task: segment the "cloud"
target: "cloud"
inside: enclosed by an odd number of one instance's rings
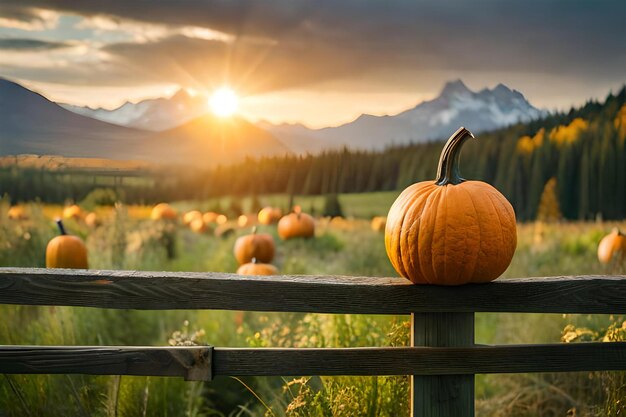
[[[83,16],[88,27],[104,31],[121,30],[132,34],[132,40],[102,45],[102,65],[86,70],[67,67],[66,83],[126,84],[131,79],[140,83],[175,82],[195,88],[228,81],[251,93],[314,86],[340,81],[355,88],[369,88],[373,85],[396,85],[408,89],[415,88],[434,73],[455,73],[456,77],[471,73],[494,74],[511,73],[541,76],[565,74],[581,80],[601,77],[622,81],[626,55],[621,52],[626,33],[622,20],[626,12],[626,1],[616,0],[589,3],[554,0],[518,2],[513,0],[449,1],[424,0],[420,1],[397,0],[383,1],[344,0],[339,2],[283,0],[175,0],[2,0],[14,13],[36,9]],[[37,69],[36,74],[25,70],[24,74],[45,78],[45,70]],[[61,78],[58,68],[51,68],[50,73]]]
[[[0,27],[6,27],[30,31],[47,29],[55,26],[58,22],[59,14],[50,10],[42,9],[33,7],[29,7],[23,3],[19,3],[12,5],[4,2],[0,6]]]
[[[13,38],[0,38],[0,49],[16,51],[39,51],[57,49],[71,47],[71,44],[64,42],[53,42],[35,39]]]

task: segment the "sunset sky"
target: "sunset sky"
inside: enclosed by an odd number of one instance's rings
[[[240,96],[241,112],[250,119],[265,119],[274,122],[301,122],[316,127],[345,123],[362,113],[393,114],[437,95],[446,81],[460,78],[475,91],[501,82],[522,92],[536,107],[566,109],[592,98],[603,98],[610,90],[617,91],[626,81],[626,1],[529,0],[465,1],[344,0],[340,1],[254,0],[105,0],[2,0],[0,7],[0,76],[18,81],[59,102],[113,108],[128,100],[171,95],[180,87],[207,94],[223,85],[230,85]]]

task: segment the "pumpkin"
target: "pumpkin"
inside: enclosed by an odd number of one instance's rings
[[[151,220],[175,220],[177,217],[177,213],[169,204],[165,203],[159,203],[152,209],[151,214]]]
[[[224,214],[219,214],[216,218],[215,222],[219,225],[223,225],[227,223],[228,219],[227,216],[223,215]]]
[[[91,212],[86,215],[84,220],[86,225],[90,227],[94,228],[102,224],[100,220],[95,212]]]
[[[275,252],[275,245],[273,237],[268,234],[256,234],[256,227],[254,227],[251,234],[239,237],[236,241],[234,247],[234,254],[237,261],[240,265],[251,262],[253,258],[264,263],[268,263],[273,260]]]
[[[449,139],[443,148],[439,162],[436,180],[420,182],[410,186],[402,192],[393,204],[388,214],[385,232],[385,245],[388,256],[393,266],[399,274],[418,284],[456,285],[487,282],[494,280],[504,272],[510,263],[516,248],[517,238],[515,214],[511,205],[502,194],[489,184],[479,181],[466,181],[459,176],[459,156],[461,148],[467,139],[475,137],[466,129],[461,127]]]
[[[313,217],[305,213],[302,213],[299,206],[296,206],[293,213],[291,213],[281,218],[278,224],[278,233],[281,239],[285,240],[293,238],[302,237],[306,238],[315,236],[315,223]]]
[[[63,218],[69,219],[73,219],[78,220],[82,215],[82,211],[80,207],[75,204],[64,208],[63,213]]]
[[[193,232],[198,233],[203,233],[208,230],[208,226],[203,220],[201,217],[193,219],[189,224],[189,227]]]
[[[14,220],[26,220],[28,217],[26,213],[26,211],[24,207],[19,205],[14,206],[10,207],[7,214],[9,219]]]
[[[242,265],[237,269],[236,273],[240,275],[279,275],[278,269],[274,265],[266,263],[259,263],[253,258],[252,262],[246,263]]]
[[[242,215],[240,215],[237,222],[239,227],[243,227],[242,228],[254,225],[256,221],[256,216]]]
[[[60,219],[56,221],[61,235],[55,237],[49,241],[46,250],[46,268],[63,268],[88,269],[87,250],[85,243],[77,236],[68,235],[65,230],[62,222]]]
[[[610,263],[613,258],[619,257],[624,258],[626,255],[626,236],[618,228],[614,228],[611,233],[602,238],[598,246],[598,250],[597,254],[600,262],[606,264]]]
[[[386,217],[382,216],[376,216],[372,218],[371,225],[371,229],[374,231],[378,232],[382,232],[385,230],[386,224]]]
[[[197,210],[191,210],[193,211],[186,212],[183,216],[183,224],[186,225],[190,225],[190,223],[196,219],[202,219],[202,215],[203,216],[201,212]]]
[[[218,213],[214,212],[205,212],[202,217],[204,222],[207,224],[214,223],[219,215]]]
[[[267,225],[272,224],[280,220],[282,216],[282,211],[280,208],[276,208],[268,206],[261,209],[259,212],[257,217],[260,224]]]

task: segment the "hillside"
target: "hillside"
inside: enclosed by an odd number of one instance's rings
[[[218,119],[210,115],[201,116],[175,128],[158,133],[115,125],[71,112],[44,97],[13,82],[0,78],[0,156],[28,154],[33,155],[54,155],[69,158],[98,158],[102,159],[144,161],[167,165],[176,164],[207,166],[237,162],[248,156],[266,156],[289,153],[289,149],[270,134],[241,118]]]

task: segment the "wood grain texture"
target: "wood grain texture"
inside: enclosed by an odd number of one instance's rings
[[[76,346],[0,346],[0,374],[71,374],[116,375],[173,376],[183,377],[187,380],[211,380],[212,374],[211,370],[212,348],[208,346],[180,347],[128,347]]]
[[[533,312],[556,313],[603,313],[626,314],[626,276],[595,276],[530,278],[501,280],[490,283],[450,287],[415,285],[402,278],[353,277],[337,276],[299,276],[245,277],[232,274],[213,273],[111,271],[12,268],[0,268],[0,303],[8,304],[80,306],[128,309],[210,309],[369,314],[409,314],[413,312]]]
[[[459,375],[412,375],[411,380],[411,417],[474,417],[474,374],[461,374]],[[416,313],[411,315],[411,346],[448,347],[470,347],[474,345],[474,313]]]
[[[348,375],[445,375],[507,373],[587,371],[600,370],[626,370],[626,342],[602,343],[586,343],[535,345],[519,345],[459,347],[369,348],[304,349],[250,348],[213,348],[213,375],[252,376]]]

